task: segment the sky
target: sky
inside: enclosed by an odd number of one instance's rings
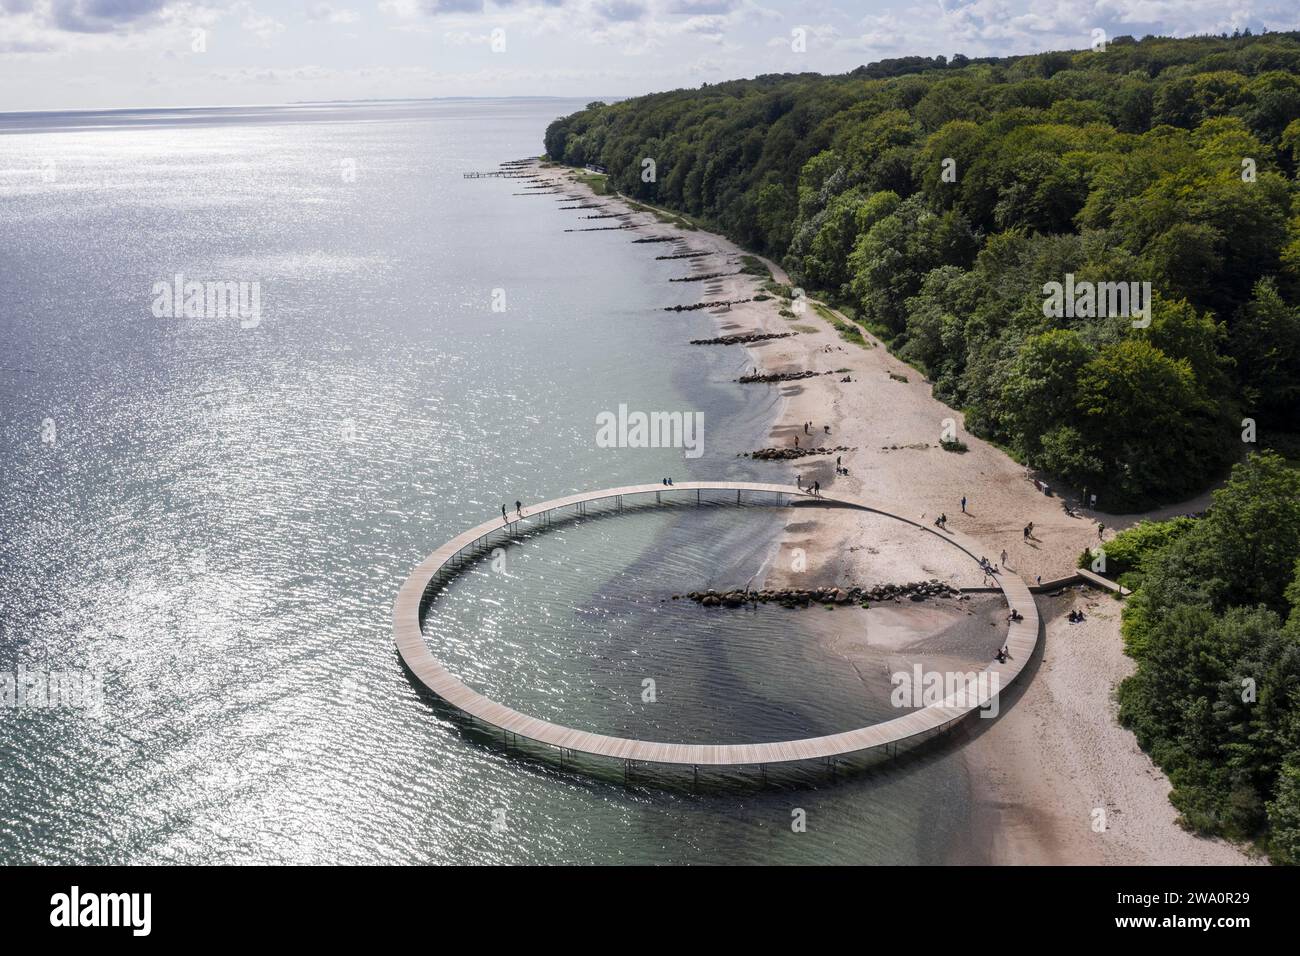
[[[906,55],[1004,55],[1090,47],[1097,29],[1109,37],[1299,29],[1300,0],[879,0],[0,0],[0,111],[263,104],[315,100],[418,97],[542,95],[612,98],[775,72],[841,73],[873,60]]]

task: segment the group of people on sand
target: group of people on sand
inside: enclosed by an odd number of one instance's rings
[[[1073,610],[1069,612],[1068,618],[1068,622],[1072,624],[1081,623],[1085,620],[1085,613],[1081,610]]]
[[[813,426],[813,422],[805,422],[803,425],[803,432],[806,436],[812,434],[811,430]],[[831,429],[829,424],[823,426],[824,434],[830,434]],[[796,439],[796,446],[797,444],[797,437]]]

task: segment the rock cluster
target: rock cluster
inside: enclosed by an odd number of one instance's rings
[[[743,455],[755,460],[788,460],[817,455],[826,455],[853,450],[845,446],[823,447],[802,447],[774,448],[765,448]]]
[[[718,300],[698,303],[693,305],[679,305],[671,307],[666,307],[662,310],[673,312],[691,311],[713,307],[727,306],[752,301],[746,298],[734,300]],[[761,335],[757,338],[775,338],[794,333],[786,333],[782,335]],[[721,340],[701,340],[694,344],[712,344]]]
[[[734,273],[717,272],[702,275],[674,278],[670,278],[669,282],[694,282],[710,280],[731,275],[737,275],[742,273]]]
[[[721,345],[742,344],[752,342],[789,337],[797,333],[789,332],[785,333],[756,333],[736,334],[712,338],[691,340],[689,344],[698,345],[710,345],[717,344]]]
[[[786,588],[750,590],[743,589],[692,591],[684,595],[673,595],[674,600],[684,597],[707,607],[737,607],[753,603],[776,603],[786,607],[807,607],[814,603],[826,605],[844,605],[853,604],[867,607],[871,602],[900,601],[905,597],[913,601],[922,601],[931,597],[953,597],[961,594],[958,590],[936,579],[902,584],[885,584],[868,587],[824,587],[808,589]]]
[[[736,380],[740,383],[768,383],[792,381],[823,375],[834,374],[830,372],[817,372],[809,370],[808,371],[745,375]]]

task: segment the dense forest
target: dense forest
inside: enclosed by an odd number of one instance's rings
[[[548,127],[544,146],[555,161],[606,166],[612,186],[631,197],[681,212],[781,261],[799,287],[844,309],[930,378],[939,397],[965,410],[967,427],[1034,467],[1098,494],[1110,512],[1172,502],[1227,477],[1204,516],[1138,524],[1106,544],[1107,569],[1136,590],[1124,610],[1124,639],[1138,669],[1120,688],[1120,717],[1172,781],[1172,799],[1189,828],[1259,842],[1277,863],[1300,863],[1300,408],[1300,34],[1227,37],[1116,39],[1103,49],[984,60],[915,57],[873,64],[842,76],[780,75],[591,106]],[[1140,319],[1088,309],[1052,308],[1049,284],[1150,283],[1152,297]]]
[[[1171,799],[1188,825],[1199,831],[1241,839],[1259,838],[1276,863],[1300,864],[1300,473],[1277,454],[1260,453],[1235,466],[1226,485],[1215,493],[1213,506],[1203,518],[1141,523],[1106,544],[1107,572],[1122,572],[1121,580],[1137,589],[1124,608],[1125,650],[1138,661],[1137,672],[1120,686],[1120,718],[1171,780]]]
[[[1300,458],[1296,413],[1300,403],[1300,218],[1296,173],[1300,157],[1300,34],[1114,41],[1103,49],[984,60],[915,57],[873,64],[840,76],[774,75],[590,106],[549,126],[544,147],[557,162],[606,166],[612,185],[630,197],[685,213],[784,263],[796,285],[849,311],[931,379],[940,398],[965,410],[967,427],[1035,468],[1099,495],[1101,508],[1116,511],[1172,502],[1202,489],[1251,449],[1266,445]],[[1103,284],[1151,283],[1146,311],[1100,315]],[[1050,282],[1096,288],[1096,305],[1052,311],[1045,303]]]

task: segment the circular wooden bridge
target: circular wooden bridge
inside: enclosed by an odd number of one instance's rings
[[[958,532],[943,531],[852,499],[806,495],[783,485],[736,482],[685,482],[673,485],[647,484],[600,490],[556,499],[528,507],[522,517],[496,518],[464,532],[426,557],[411,573],[398,592],[393,609],[394,640],[405,666],[427,689],[466,715],[511,735],[558,749],[562,753],[582,754],[634,763],[686,766],[749,766],[823,760],[884,748],[944,730],[986,705],[1017,678],[1036,648],[1040,619],[1030,590],[1018,576],[994,575],[1009,607],[1022,616],[1009,624],[1005,642],[1010,654],[1004,663],[992,662],[975,682],[940,701],[890,720],[836,734],[775,742],[744,744],[672,744],[596,734],[534,718],[479,694],[447,670],[432,654],[422,633],[422,616],[433,590],[500,536],[513,536],[526,526],[547,526],[555,516],[588,514],[589,506],[600,502],[621,511],[626,499],[654,497],[656,504],[704,504],[721,503],[720,494],[734,494],[736,503],[774,498],[777,505],[850,508],[888,516],[945,540],[978,561],[980,545]]]

